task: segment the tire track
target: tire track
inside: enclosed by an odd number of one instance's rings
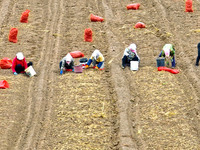
[[[50,0],[49,2],[48,0],[48,11],[47,24],[45,30],[49,30],[50,32],[49,33],[45,33],[45,37],[44,37],[40,60],[38,62],[36,66],[36,68],[40,68],[37,73],[40,75],[36,79],[32,79],[32,82],[30,83],[28,97],[29,105],[27,117],[25,125],[20,134],[16,147],[16,149],[37,149],[38,143],[41,141],[39,141],[44,135],[46,131],[42,132],[41,130],[45,130],[42,125],[44,124],[44,121],[46,117],[48,118],[51,112],[51,102],[52,102],[51,98],[53,94],[53,93],[49,94],[49,96],[47,95],[49,87],[51,90],[49,91],[52,91],[52,83],[48,83],[48,79],[50,81],[54,79],[54,75],[52,71],[54,66],[50,64],[55,64],[55,58],[54,61],[50,62],[48,61],[50,60],[52,55],[55,54],[53,58],[57,57],[57,53],[56,51],[58,50],[57,46],[60,46],[59,45],[58,41],[55,49],[54,48],[54,39],[53,34],[57,28],[58,11],[60,6],[58,1],[54,0]],[[50,66],[50,69],[46,69],[49,68]],[[63,1],[60,2],[63,3]],[[60,20],[59,23],[61,23]],[[58,38],[57,41],[59,40]],[[42,136],[41,138],[39,137]]]
[[[114,79],[114,83],[117,95],[117,104],[119,111],[119,138],[120,142],[119,145],[119,149],[124,149],[128,150],[128,149],[132,150],[137,148],[136,143],[134,143],[132,135],[130,120],[129,116],[131,95],[129,88],[127,88],[128,83],[126,79],[127,77],[122,71],[120,67],[119,67],[117,63],[112,63],[111,66],[112,78]],[[111,56],[115,56],[115,53],[120,53],[121,49],[125,49],[121,47],[121,43],[119,40],[109,28],[109,26],[113,20],[118,19],[114,17],[114,16],[111,8],[106,0],[102,0],[102,3],[105,10],[105,17],[106,19],[105,26],[107,26],[106,31],[108,41],[108,45]],[[114,48],[115,52],[113,53],[112,49],[113,50]],[[117,75],[121,74],[121,76],[120,77]]]
[[[44,128],[48,126],[50,122],[50,119],[52,107],[51,102],[52,104],[52,99],[54,94],[54,90],[53,86],[55,79],[54,73],[54,69],[57,68],[57,63],[56,61],[58,57],[60,52],[59,48],[60,44],[60,37],[61,36],[57,36],[55,43],[54,52],[52,57],[51,57],[54,61],[51,68],[50,69],[50,73],[51,73],[49,77],[49,81],[51,81],[51,85],[52,84],[48,95],[47,96],[48,103],[49,103],[46,109],[44,117]],[[57,32],[55,32],[59,35],[61,34],[61,25],[63,20],[64,12],[64,5],[63,0],[61,0],[60,3],[59,9],[57,10],[61,10],[59,12],[60,16],[58,19]],[[40,141],[40,146],[39,144],[38,149],[42,149],[45,143],[45,141],[42,141],[45,139],[47,132],[47,130],[44,130],[44,131],[39,134],[41,134],[40,139],[37,140]]]

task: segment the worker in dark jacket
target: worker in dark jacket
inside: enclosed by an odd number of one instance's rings
[[[197,47],[198,51],[198,55],[196,59],[196,66],[199,66],[200,54],[200,43],[198,43]]]
[[[159,57],[165,57],[165,58],[167,65],[169,65],[169,61],[171,61],[171,67],[174,68],[175,68],[176,63],[175,60],[175,52],[174,45],[170,44],[165,44],[160,54],[159,53]]]
[[[60,73],[62,76],[64,68],[66,72],[67,71],[73,71],[74,67],[74,60],[70,53],[69,53],[63,58],[61,59],[63,60],[61,60],[59,65],[60,69]]]
[[[25,73],[25,69],[34,64],[31,63],[33,62],[29,62],[27,65],[27,63],[24,56],[22,52],[19,52],[15,55],[17,56],[13,59],[12,66],[12,71],[14,75],[16,75],[20,73]]]

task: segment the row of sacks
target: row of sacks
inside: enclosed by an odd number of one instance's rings
[[[193,12],[192,6],[193,4],[192,0],[185,0],[185,12]],[[135,4],[131,4],[127,5],[127,10],[134,9],[132,10],[136,10],[139,9],[140,5],[140,3],[133,3]]]

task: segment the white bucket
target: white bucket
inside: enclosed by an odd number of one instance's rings
[[[26,69],[25,70],[26,74],[30,77],[34,76],[35,74],[36,76],[36,73],[32,66],[30,66]]]
[[[130,64],[130,70],[135,71],[137,71],[139,66],[139,61],[131,61]]]

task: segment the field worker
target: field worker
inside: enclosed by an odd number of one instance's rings
[[[160,57],[165,57],[165,62],[166,60],[167,65],[169,65],[169,61],[171,61],[171,67],[174,68],[175,68],[176,63],[175,62],[175,52],[174,45],[170,44],[165,44],[159,56]]]
[[[104,58],[100,51],[96,49],[92,54],[85,67],[86,68],[88,68],[89,67],[92,62],[93,64],[93,68],[96,69],[103,70],[104,68]]]
[[[140,63],[140,59],[137,53],[136,48],[137,48],[135,44],[133,43],[134,44],[130,44],[130,46],[125,49],[124,52],[122,59],[122,66],[123,70],[126,66],[126,65],[130,66],[130,62],[133,61],[139,61]]]
[[[59,64],[60,69],[60,73],[62,76],[63,72],[63,68],[64,69],[67,71],[73,71],[74,67],[74,60],[72,56],[71,56],[69,52],[64,58],[63,57],[61,61],[60,62],[60,66]]]
[[[200,53],[200,43],[198,43],[197,47],[198,51],[198,55],[196,59],[196,66],[199,66]]]
[[[24,56],[22,52],[19,52],[15,55],[17,56],[13,59],[12,66],[12,71],[14,74],[15,75],[19,74],[20,73],[25,73],[25,69],[28,68],[28,67],[33,65],[32,62],[29,62],[27,65],[27,63]]]

